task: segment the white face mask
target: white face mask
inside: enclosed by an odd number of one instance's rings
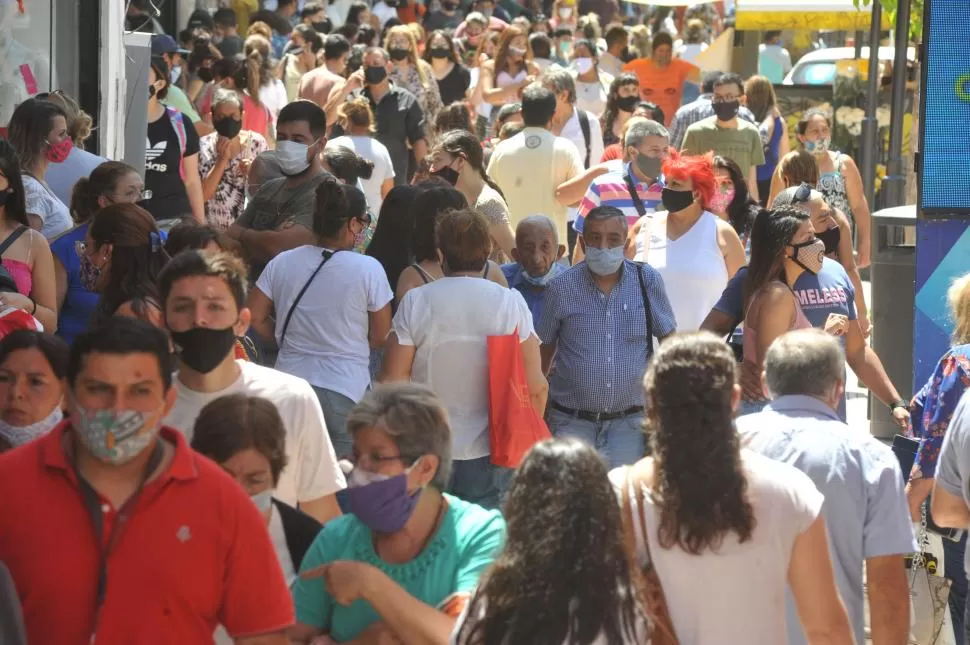
[[[593,67],[593,59],[588,57],[582,57],[574,59],[573,64],[577,72],[581,75],[586,73],[590,71]]]
[[[254,495],[250,496],[251,501],[255,504],[260,513],[266,513],[271,508],[274,489],[270,488]]]
[[[308,154],[309,145],[291,141],[278,141],[275,153],[283,175],[292,176],[297,175],[305,171],[310,165]]]
[[[20,427],[12,425],[0,419],[0,436],[8,441],[12,447],[17,447],[42,436],[47,434],[52,429],[63,419],[63,413],[59,405],[45,418],[30,425]]]

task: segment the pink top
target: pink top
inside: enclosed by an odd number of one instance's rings
[[[750,306],[744,320],[743,335],[743,356],[745,363],[757,364],[757,331],[752,322],[757,320],[761,302],[761,296],[764,289],[774,283],[783,284],[778,280],[763,287],[752,297]],[[813,327],[803,313],[797,299],[789,289],[795,305],[795,318],[787,331],[798,329],[807,329]],[[761,374],[761,366],[759,365],[757,374]]]
[[[32,275],[30,265],[21,261],[4,258],[1,262],[13,279],[17,287],[19,293],[26,296],[30,295],[32,288]]]

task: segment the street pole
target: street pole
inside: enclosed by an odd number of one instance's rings
[[[885,182],[887,189],[887,207],[898,206],[905,204],[906,180],[902,155],[903,124],[905,115],[905,105],[906,83],[908,73],[907,56],[911,0],[898,0],[895,30],[895,46],[891,101],[891,116],[889,146],[889,157]]]
[[[879,38],[881,31],[881,0],[873,0],[871,11],[871,20],[869,36],[869,53],[868,86],[866,109],[866,115],[862,122],[861,166],[864,192],[870,208],[874,208],[874,191],[877,157],[877,142],[878,124],[876,116],[879,100],[879,86],[880,82],[879,67]]]

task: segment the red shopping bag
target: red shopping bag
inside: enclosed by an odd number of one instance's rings
[[[513,334],[487,337],[489,381],[489,432],[491,455],[491,462],[497,466],[513,468],[517,467],[525,453],[537,442],[551,437],[551,433],[542,417],[532,406],[530,393],[525,374],[519,337],[517,329]]]

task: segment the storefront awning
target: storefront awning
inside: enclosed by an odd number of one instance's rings
[[[641,4],[653,6],[665,6],[670,7],[689,6],[699,4],[707,4],[715,2],[717,0],[626,0],[624,1],[636,4]]]
[[[857,8],[852,0],[738,0],[736,11],[736,29],[750,31],[785,30],[867,30],[871,22],[870,6]],[[890,26],[884,11],[883,16],[883,28],[887,30]]]

